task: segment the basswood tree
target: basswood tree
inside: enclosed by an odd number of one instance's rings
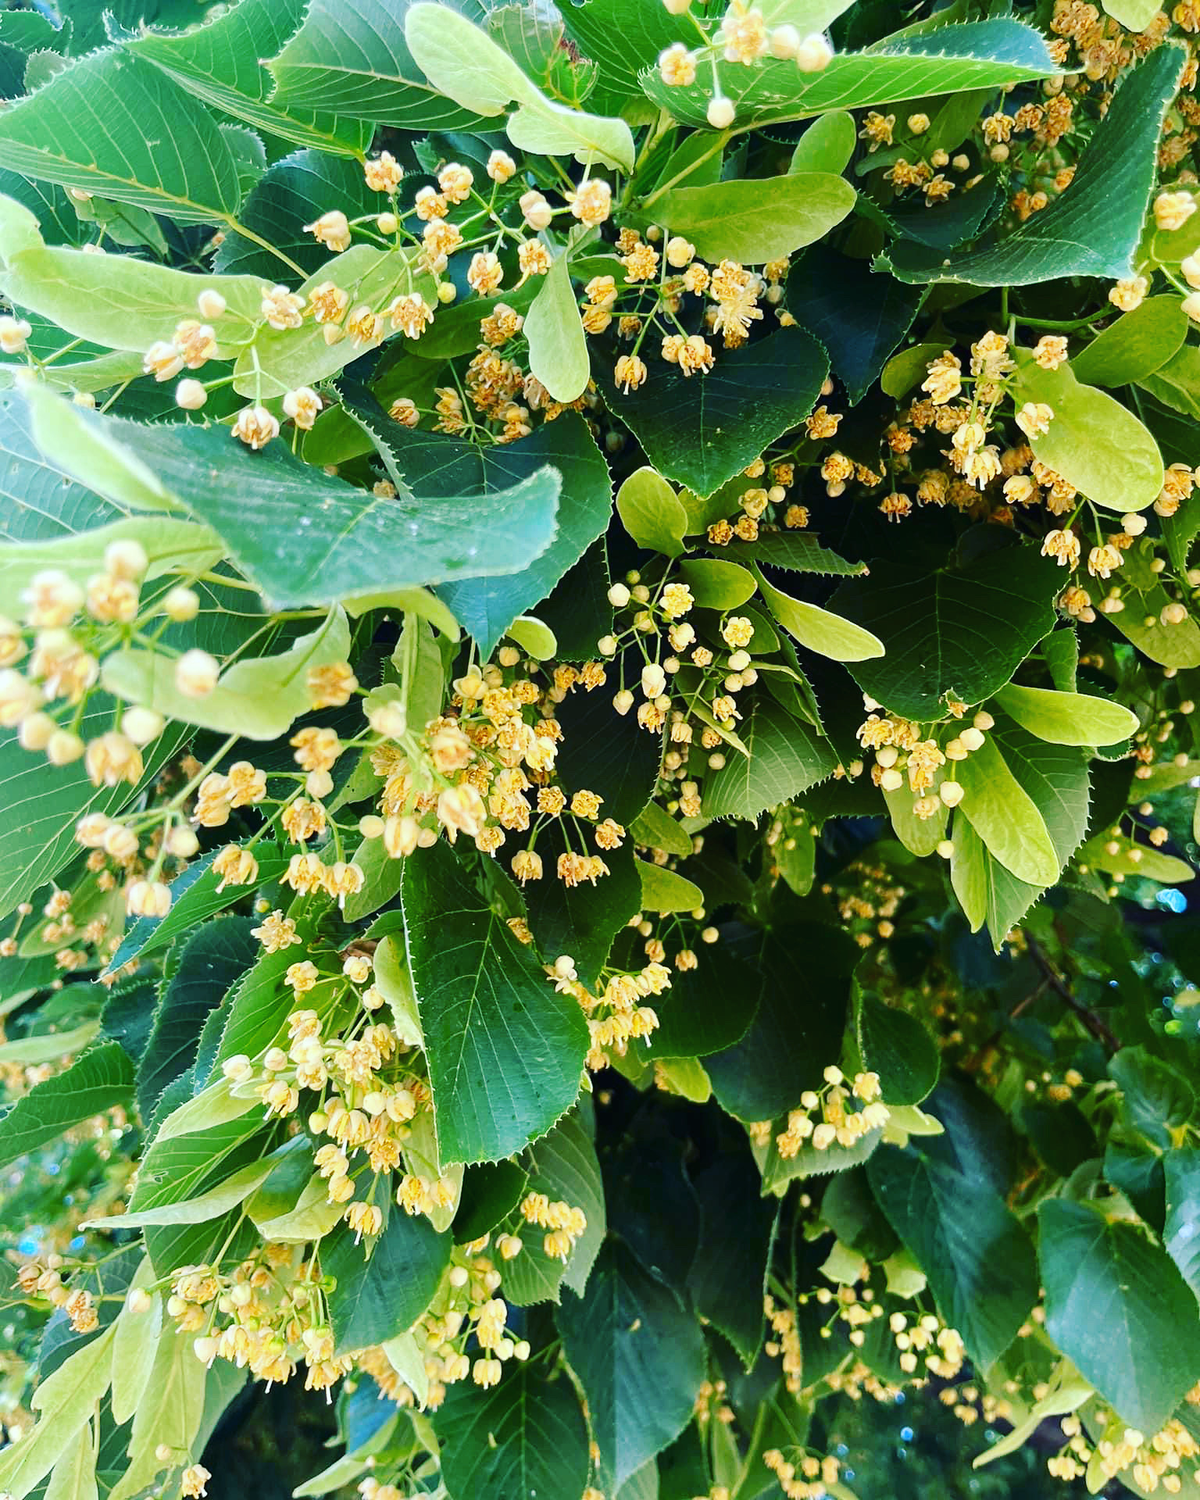
[[[839,1411],[922,1385],[981,1432],[980,1465],[1035,1440],[1068,1486],[1200,1497],[1200,1141],[1195,1088],[1200,957],[1193,888],[1200,430],[1197,5],[1008,1],[742,0],[233,0],[198,15],[195,0],[68,1],[0,13],[0,452],[0,924],[8,1388],[13,1401],[0,1493],[57,1500],[241,1494],[219,1427],[231,1404],[288,1381],[335,1405],[340,1442],[323,1473],[289,1472],[294,1493],[494,1500],[746,1500],[855,1495],[834,1448]]]

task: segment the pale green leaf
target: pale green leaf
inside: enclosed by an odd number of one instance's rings
[[[144,578],[148,581],[170,571],[202,573],[223,558],[223,545],[207,527],[172,517],[156,515],[132,518],[73,535],[67,535],[49,541],[25,543],[0,542],[0,597],[14,601],[36,573],[45,569],[57,569],[82,586],[103,569],[104,551],[112,541],[136,540],[143,547],[150,563]]]
[[[27,175],[166,215],[182,223],[233,222],[242,195],[235,159],[223,134],[205,108],[165,74],[123,48],[107,48],[70,64],[41,89],[7,108],[0,123],[0,165]],[[171,150],[154,149],[159,143],[170,141]]]
[[[1010,683],[996,695],[997,700],[1012,719],[1038,738],[1055,744],[1088,746],[1116,744],[1126,739],[1139,728],[1137,716],[1124,706],[1096,696],[1026,687]]]
[[[650,466],[643,466],[625,480],[618,491],[616,499],[617,512],[626,530],[638,545],[674,558],[683,550],[683,539],[688,525],[686,512],[670,484]]]
[[[86,1423],[73,1439],[70,1446],[56,1464],[45,1492],[45,1500],[96,1500],[98,1493],[96,1475],[96,1452],[89,1427]]]
[[[569,403],[581,396],[587,386],[590,370],[589,352],[570,274],[568,259],[564,251],[555,261],[542,283],[526,317],[523,331],[528,341],[530,370],[557,402]]]
[[[702,907],[704,903],[704,892],[693,882],[665,867],[637,859],[635,863],[641,882],[641,897],[643,909],[655,912],[670,912],[689,911]]]
[[[1046,432],[1029,440],[1035,456],[1095,502],[1120,512],[1143,510],[1157,499],[1163,484],[1163,462],[1154,438],[1133,413],[1106,392],[1078,382],[1067,363],[1054,370],[1041,369],[1028,353],[1018,353],[1017,400],[1048,404],[1054,413]]]
[[[344,612],[337,606],[315,630],[299,638],[289,650],[278,655],[239,660],[227,669],[211,692],[200,699],[183,693],[175,683],[175,660],[156,652],[133,648],[113,652],[103,660],[102,681],[107,689],[127,701],[156,709],[167,718],[226,733],[237,733],[251,739],[272,740],[284,733],[296,718],[311,708],[307,677],[311,669],[348,659],[350,638]]]
[[[856,124],[852,115],[844,111],[834,111],[816,118],[805,130],[794,150],[788,170],[795,173],[817,172],[841,174],[853,156],[857,138]]]
[[[146,1392],[157,1349],[163,1319],[163,1298],[158,1290],[148,1290],[154,1279],[153,1269],[148,1258],[143,1258],[130,1285],[130,1290],[146,1289],[151,1303],[144,1311],[135,1311],[127,1300],[117,1319],[113,1356],[113,1372],[111,1402],[113,1417],[118,1424],[123,1424],[133,1416]]]
[[[571,152],[579,162],[599,162],[631,172],[634,164],[634,143],[628,126],[621,119],[593,116],[547,99],[510,56],[473,23],[447,6],[420,2],[409,7],[405,21],[405,38],[411,55],[434,86],[467,109],[486,116],[499,115],[513,99],[520,105],[505,120],[509,138],[517,148],[548,156]]]
[[[966,790],[958,810],[1001,864],[1020,879],[1043,887],[1056,881],[1060,867],[1059,857],[1038,806],[1009,769],[993,737],[955,766],[957,777]]]
[[[870,631],[830,611],[787,595],[770,584],[756,567],[760,593],[774,616],[801,645],[822,655],[840,661],[857,661],[884,656],[884,643]]]
[[[1178,296],[1148,297],[1136,308],[1120,317],[1080,352],[1071,357],[1071,367],[1077,380],[1092,386],[1116,387],[1138,381],[1166,366],[1185,343],[1189,323]]]
[[[275,1164],[270,1158],[248,1164],[217,1186],[197,1196],[137,1212],[89,1220],[85,1227],[98,1230],[115,1230],[141,1228],[153,1225],[170,1225],[202,1223],[217,1217],[244,1201],[265,1181]]]
[[[822,237],[849,214],[856,199],[855,189],[841,177],[822,171],[793,171],[786,175],[764,179],[733,179],[703,186],[675,188],[654,203],[653,218],[694,243],[697,253],[706,260],[734,259],[749,265],[787,258],[793,251]]]
[[[756,580],[751,572],[738,564],[721,560],[689,559],[682,562],[679,567],[680,578],[691,590],[695,604],[700,607],[726,611],[735,609],[749,601],[756,591]]]
[[[76,1351],[36,1388],[32,1401],[34,1410],[42,1414],[31,1432],[0,1454],[0,1483],[14,1500],[22,1500],[47,1475],[91,1417],[110,1384],[115,1328],[111,1326]]]

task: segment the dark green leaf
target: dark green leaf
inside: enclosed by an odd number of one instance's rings
[[[625,1247],[610,1241],[601,1253],[582,1299],[567,1297],[556,1313],[566,1355],[585,1392],[605,1483],[614,1490],[678,1436],[690,1418],[693,1402],[705,1374],[704,1346],[698,1323],[683,1307],[674,1291],[646,1274]]]
[[[936,1043],[919,1019],[909,1012],[889,1006],[868,993],[859,998],[856,1020],[857,1040],[864,1068],[876,1073],[880,1078],[883,1098],[886,1103],[902,1105],[920,1103],[936,1085],[939,1069],[939,1056]]]
[[[588,1034],[579,1004],[569,995],[558,995],[531,951],[516,939],[503,917],[485,903],[450,849],[442,842],[406,863],[402,891],[408,958],[424,1035],[442,1165],[497,1159],[513,1154],[552,1126],[575,1099]]]
[[[634,712],[619,717],[614,710],[609,685],[616,680],[617,664],[609,668],[609,683],[590,692],[577,685],[559,706],[557,716],[563,731],[556,767],[564,786],[572,791],[591,790],[603,799],[601,812],[628,827],[647,804],[657,781],[662,755],[662,735],[639,727]],[[633,665],[626,666],[626,678],[636,675]]]
[[[888,275],[872,274],[867,263],[841,254],[825,243],[812,246],[792,267],[787,282],[787,305],[800,324],[817,336],[828,351],[833,370],[847,390],[851,404],[859,401],[911,327],[923,294],[903,286]]]
[[[451,1500],[576,1500],[587,1483],[589,1465],[587,1430],[577,1397],[568,1379],[547,1380],[538,1366],[519,1365],[505,1369],[505,1377],[492,1390],[482,1391],[465,1381],[451,1386],[435,1421],[441,1449],[441,1472]]]
[[[912,282],[960,282],[978,286],[1026,285],[1074,275],[1120,278],[1132,275],[1132,257],[1140,236],[1156,172],[1156,150],[1164,111],[1175,94],[1184,58],[1179,48],[1162,45],[1125,76],[1084,152],[1070,186],[1045,209],[993,244],[950,258],[913,244],[899,243],[888,250],[885,263],[899,279]]]
[[[774,1118],[797,1106],[804,1090],[821,1087],[823,1067],[838,1060],[847,1014],[852,956],[838,944],[831,929],[808,923],[785,928],[767,939],[760,962],[765,982],[757,1013],[744,1037],[732,1047],[706,1057],[705,1066],[723,1109],[745,1122]]]
[[[6,1167],[25,1154],[63,1135],[67,1130],[116,1105],[127,1105],[132,1098],[133,1068],[129,1057],[118,1043],[112,1042],[93,1047],[64,1071],[35,1084],[28,1093],[19,1098],[0,1120],[0,1166]]]
[[[727,1336],[748,1368],[761,1350],[764,1294],[775,1206],[761,1195],[754,1161],[748,1154],[724,1156],[696,1175],[694,1185],[701,1209],[701,1234],[687,1282],[688,1290],[698,1312]]]
[[[449,1261],[453,1242],[449,1233],[438,1233],[423,1215],[410,1215],[393,1205],[384,1231],[376,1241],[369,1259],[349,1226],[342,1223],[323,1244],[321,1259],[323,1273],[336,1277],[337,1287],[327,1296],[337,1355],[381,1343],[408,1329],[426,1309]]]
[[[251,934],[252,918],[224,917],[203,924],[183,945],[175,972],[163,994],[145,1052],[139,1062],[137,1080],[138,1105],[144,1122],[148,1122],[165,1087],[193,1064],[203,1022],[258,955],[258,943]]]
[[[1132,1223],[1107,1221],[1098,1206],[1055,1198],[1039,1204],[1041,1278],[1046,1292],[1046,1332],[1125,1421],[1150,1434],[1160,1429],[1200,1373],[1200,1322],[1196,1299],[1167,1253]]]
[[[1166,1187],[1166,1219],[1163,1237],[1164,1247],[1194,1293],[1200,1298],[1200,1150],[1190,1148],[1167,1151],[1163,1159]]]
[[[819,344],[800,328],[782,328],[763,339],[721,354],[709,374],[685,377],[674,367],[656,366],[648,384],[624,396],[616,389],[606,368],[596,371],[608,407],[633,430],[657,470],[706,497],[752,462],[774,440],[812,411],[829,370],[828,359]]]
[[[1160,1148],[1181,1144],[1188,1123],[1194,1114],[1196,1101],[1192,1086],[1183,1074],[1142,1047],[1124,1047],[1109,1061],[1108,1072],[1122,1090],[1122,1118],[1127,1125]]]
[[[464,1172],[460,1198],[453,1225],[453,1236],[457,1243],[468,1243],[489,1233],[514,1210],[525,1193],[528,1176],[527,1170],[514,1161],[475,1164]]]
[[[569,888],[555,875],[557,857],[568,848],[562,827],[552,823],[539,838],[538,851],[545,867],[542,879],[526,884],[524,891],[529,925],[542,956],[552,963],[561,953],[572,956],[581,982],[590,988],[597,982],[615,937],[642,905],[642,886],[629,840],[616,850],[599,850],[610,874],[600,877],[594,885],[588,882]],[[572,838],[571,848],[578,847],[578,838]],[[607,808],[601,807],[601,816],[607,815]]]
[[[877,634],[887,648],[885,657],[852,662],[848,669],[861,688],[892,711],[917,720],[941,717],[948,693],[969,704],[981,702],[1010,680],[1014,669],[1055,623],[1053,601],[1064,580],[1056,564],[1028,547],[991,551],[958,569],[942,568],[930,575],[896,562],[875,562],[869,577],[841,584],[830,602],[833,609]]]
[[[704,1057],[731,1048],[743,1038],[755,1018],[763,980],[755,968],[730,953],[723,944],[701,947],[698,969],[673,973],[670,990],[655,998],[654,1007],[660,1023],[649,1039],[652,1057]]]
[[[1012,1341],[1038,1295],[1038,1280],[1033,1245],[996,1190],[942,1161],[930,1159],[913,1150],[887,1147],[875,1152],[866,1168],[871,1186],[889,1221],[927,1276],[945,1320],[959,1332],[971,1358],[986,1369],[994,1365]]]

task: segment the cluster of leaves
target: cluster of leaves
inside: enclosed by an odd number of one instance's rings
[[[911,7],[833,0],[232,0],[197,19],[194,0],[64,1],[0,13],[0,788],[0,1142],[8,1261],[0,1493],[57,1500],[235,1493],[227,1433],[282,1383],[288,1408],[335,1401],[336,1452],[315,1476],[280,1443],[295,1494],[462,1500],[852,1500],[863,1403],[911,1393],[965,1427],[982,1422],[980,1494],[1008,1459],[1068,1487],[1200,1495],[1200,1108],[1194,1091],[1200,963],[1190,885],[1199,836],[1200,566],[1200,214],[1195,3],[963,0]]]

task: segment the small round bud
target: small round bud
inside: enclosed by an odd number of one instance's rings
[[[161,714],[150,708],[135,706],[125,711],[121,720],[121,729],[135,745],[144,746],[157,738],[161,733],[164,726],[164,720]]]
[[[785,24],[776,28],[771,33],[769,43],[771,55],[779,59],[795,59],[802,41],[800,34],[795,25]]]
[[[199,848],[199,841],[193,830],[185,825],[179,825],[172,829],[166,840],[166,846],[169,853],[177,858],[187,859],[195,855]]]
[[[954,853],[954,845],[952,841],[948,839],[944,839],[939,841],[936,847],[937,854],[944,859],[950,859]]]
[[[142,1287],[131,1289],[127,1298],[127,1305],[130,1312],[136,1315],[141,1315],[149,1311],[152,1304],[151,1295]]]
[[[189,698],[202,698],[208,696],[216,688],[220,673],[220,664],[211,654],[194,647],[182,655],[175,664],[175,684],[179,691]]]
[[[194,619],[199,612],[200,600],[194,590],[183,586],[176,586],[169,591],[163,601],[163,611],[173,621],[182,623]]]
[[[384,212],[377,215],[376,224],[380,232],[386,235],[392,235],[396,233],[399,221],[396,215],[391,212]]]
[[[799,70],[804,73],[820,72],[827,67],[833,58],[833,50],[825,36],[819,32],[806,37],[800,44],[796,53],[796,63]]]
[[[952,808],[961,803],[965,794],[965,788],[962,783],[955,781],[943,781],[939,788],[939,796],[944,805]]]
[[[439,283],[437,294],[439,303],[447,305],[455,301],[457,296],[457,290],[453,283],[448,281]]]
[[[903,784],[903,774],[893,766],[884,770],[880,778],[880,784],[884,791],[897,791]]]
[[[608,601],[616,608],[623,608],[629,603],[631,595],[630,590],[626,585],[618,582],[612,585],[608,591]]]
[[[225,297],[215,289],[209,288],[202,291],[197,298],[197,307],[202,317],[207,320],[216,319],[225,313],[227,304]]]
[[[120,580],[139,581],[145,574],[149,565],[149,560],[144,547],[134,539],[125,539],[111,542],[104,552],[104,565],[107,572]]]
[[[597,643],[597,648],[602,655],[611,657],[616,653],[618,644],[615,637],[610,634],[600,638]]]
[[[734,122],[736,110],[732,101],[725,97],[719,96],[710,100],[705,114],[709,125],[718,130],[728,129]]]
[[[208,397],[207,389],[202,382],[192,378],[186,378],[178,383],[175,392],[175,400],[177,405],[184,410],[198,410],[206,404]]]
[[[984,742],[984,733],[977,727],[973,725],[961,731],[958,738],[963,747],[969,752],[974,752],[980,749]]]
[[[84,754],[85,746],[83,741],[78,735],[66,730],[59,729],[52,734],[45,748],[47,758],[52,765],[63,766],[77,760]]]

